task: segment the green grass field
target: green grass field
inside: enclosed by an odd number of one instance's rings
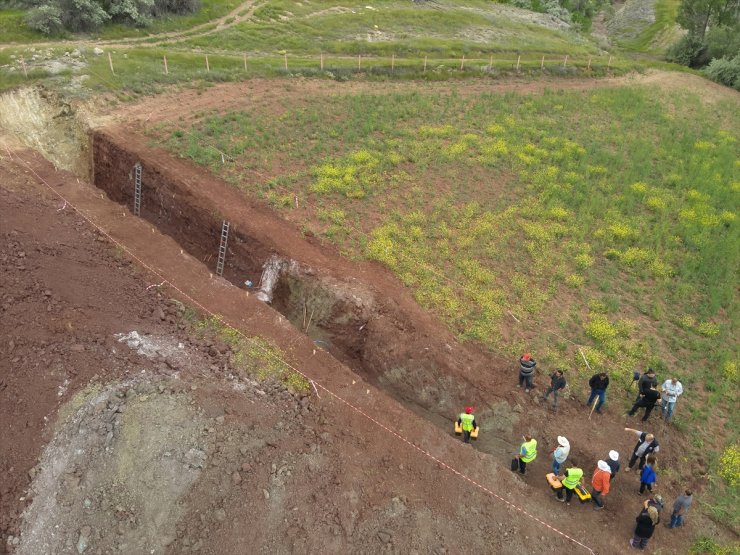
[[[733,104],[705,107],[697,96],[679,93],[669,99],[651,88],[623,87],[584,92],[550,92],[543,95],[436,93],[358,94],[304,98],[294,106],[286,101],[278,116],[253,110],[216,115],[201,114],[192,125],[168,125],[150,132],[174,154],[208,166],[249,195],[266,199],[289,219],[335,245],[348,257],[377,260],[388,266],[412,290],[418,302],[436,313],[463,340],[473,340],[513,357],[527,349],[549,367],[575,368],[586,380],[592,368],[607,369],[616,380],[628,385],[633,369],[652,365],[664,373],[676,373],[698,401],[678,418],[678,426],[712,426],[711,414],[723,406],[730,424],[700,445],[721,452],[738,427],[735,389],[738,384],[737,324],[739,315],[735,290],[740,262],[740,180],[739,115]],[[222,165],[220,151],[230,160]]]

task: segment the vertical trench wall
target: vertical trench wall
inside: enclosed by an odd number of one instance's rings
[[[486,357],[456,345],[455,350],[446,342],[453,342],[440,326],[431,329],[418,315],[404,313],[397,301],[348,275],[346,281],[325,275],[323,269],[294,261],[284,265],[273,291],[272,307],[288,318],[294,326],[359,374],[440,426],[444,426],[463,406],[473,403],[482,408],[499,401],[495,387],[481,372],[489,365]],[[249,227],[232,214],[223,214],[212,200],[222,186],[226,192],[231,186],[183,162],[137,145],[135,150],[127,146],[125,138],[93,130],[91,137],[91,162],[93,183],[115,201],[132,208],[134,195],[134,164],[142,164],[142,192],[141,217],[172,237],[190,254],[215,269],[222,223],[227,218],[231,223],[224,277],[239,287],[248,279],[258,286],[265,262],[274,257],[289,257],[270,246],[270,237],[286,231],[275,218],[275,228],[263,233],[265,237],[248,236],[241,231]]]

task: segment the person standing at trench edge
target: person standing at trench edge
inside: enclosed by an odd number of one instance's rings
[[[589,385],[591,389],[590,395],[587,401],[587,405],[591,406],[592,402],[598,397],[598,401],[595,410],[598,414],[601,414],[601,409],[606,399],[606,390],[609,384],[609,378],[606,372],[601,372],[592,376],[589,381]]]
[[[457,423],[461,426],[462,430],[463,439],[464,443],[470,443],[471,433],[477,426],[475,418],[472,407],[466,407],[465,412],[460,414]]]
[[[518,388],[524,386],[527,393],[533,388],[533,381],[535,370],[536,362],[529,353],[525,353],[521,357],[519,361],[520,366],[519,371],[519,381]]]
[[[519,471],[521,474],[525,474],[526,470],[526,465],[534,461],[537,455],[537,441],[529,435],[523,436],[524,441],[521,446],[518,457]]]

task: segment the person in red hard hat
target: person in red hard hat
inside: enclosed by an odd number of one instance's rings
[[[535,372],[536,361],[532,357],[530,353],[525,353],[520,357],[519,362],[520,366],[519,371],[519,382],[518,387],[525,386],[525,392],[529,392],[533,387],[533,380]]]
[[[470,442],[471,433],[477,426],[473,412],[474,412],[472,407],[466,407],[465,412],[460,414],[457,422],[462,429],[463,440],[466,444]]]

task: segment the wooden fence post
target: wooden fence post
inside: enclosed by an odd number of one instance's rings
[[[108,53],[108,57],[110,69],[112,74],[115,75],[114,69],[113,68],[112,59],[110,51]]]
[[[461,60],[461,64],[460,69],[463,70],[464,70],[465,56],[463,53]]]
[[[567,64],[568,56],[569,55],[565,55],[563,66],[565,68]]]
[[[392,72],[394,72],[395,66],[395,55],[393,52],[392,57],[391,64],[391,68]]]
[[[285,71],[288,71],[288,63],[287,52],[285,52],[284,55],[284,65]]]
[[[610,70],[610,68],[612,61],[612,57],[610,54],[607,67],[607,70]]]
[[[208,56],[206,53],[205,58],[206,65],[207,71],[208,72],[210,72],[210,69]]]
[[[26,78],[28,77],[27,72],[27,67],[26,65],[23,57],[21,57],[20,60],[21,65],[24,73],[24,75]]]
[[[591,70],[591,64],[592,58],[590,55],[588,61],[588,66],[587,68],[590,73]]]
[[[519,72],[520,68],[520,61],[521,57],[519,54],[517,61],[516,67],[516,71]]]
[[[358,70],[361,70],[361,54],[358,54]]]
[[[425,73],[427,69],[427,56],[425,55],[424,61],[424,65],[423,72]]]
[[[324,58],[323,51],[320,55],[320,68],[322,72],[324,69]]]
[[[168,75],[168,66],[167,62],[166,55],[163,55],[163,59],[164,63],[165,74]]]
[[[543,54],[541,61],[541,70],[544,70],[544,60],[545,58]]]
[[[247,64],[247,55],[245,52],[243,55],[244,70],[246,71],[248,69]]]

